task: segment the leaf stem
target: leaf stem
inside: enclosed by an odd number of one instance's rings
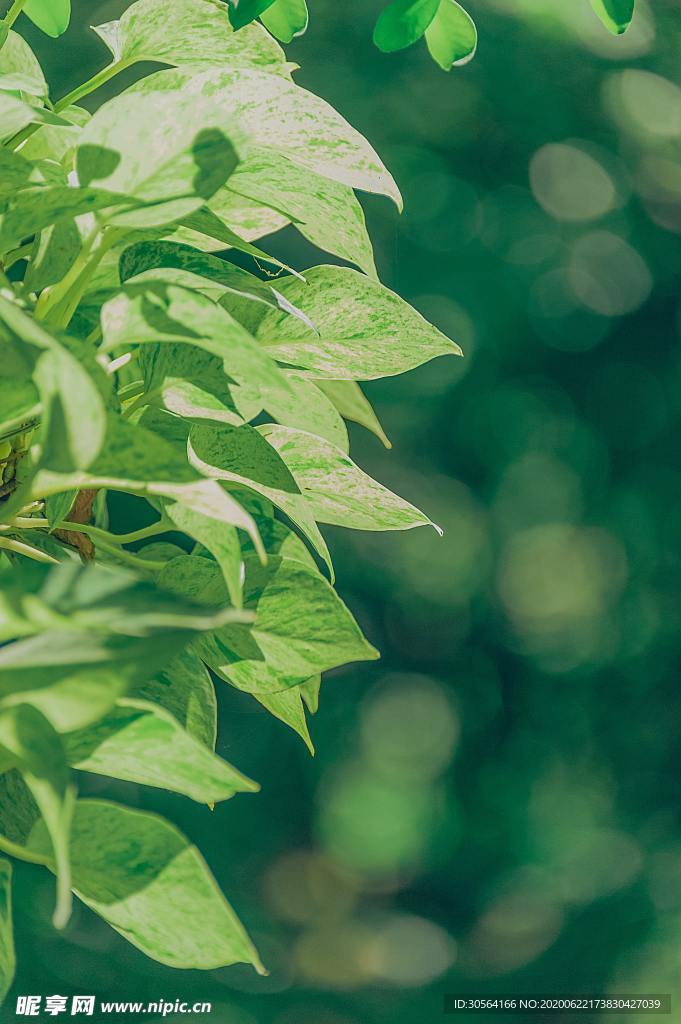
[[[0,537],[0,549],[8,550],[17,554],[23,555],[39,562],[54,564],[59,564],[57,559],[48,554],[37,549],[21,541],[12,538]]]
[[[57,114],[105,84],[117,74],[131,66],[140,59],[136,57],[120,61],[115,61],[99,71],[88,80],[75,88],[56,103],[54,109]]]
[[[3,33],[0,37],[1,41],[0,46],[6,41],[7,33],[14,23],[21,12],[27,1],[28,0],[14,0],[10,8],[0,24],[2,25]]]
[[[172,525],[164,520],[160,520],[146,527],[124,534],[114,534],[91,525],[67,521],[60,521],[51,528],[88,534],[93,540],[116,546],[134,543],[141,540],[161,534],[173,529]],[[50,528],[51,524],[46,518],[27,518],[15,517],[9,526],[21,529]]]

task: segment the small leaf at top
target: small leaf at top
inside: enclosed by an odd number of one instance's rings
[[[308,23],[308,13],[306,0],[275,0],[266,10],[261,13],[260,18],[263,24],[273,36],[282,42],[288,44],[296,37],[301,35],[306,31]]]
[[[27,0],[23,9],[25,14],[44,32],[51,37],[55,38],[63,34],[68,27],[71,13],[71,0]]]
[[[432,57],[443,70],[449,71],[452,67],[466,63],[473,58],[477,47],[477,30],[473,20],[465,9],[455,0],[441,0],[435,17],[425,33],[427,47]]]
[[[374,29],[373,38],[377,47],[384,52],[393,52],[409,46],[420,39],[436,14],[440,0],[393,0],[379,15]]]

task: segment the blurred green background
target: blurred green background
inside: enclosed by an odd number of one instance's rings
[[[300,83],[325,97],[371,139],[404,190],[407,211],[401,218],[380,199],[365,202],[382,278],[461,344],[466,354],[366,388],[396,446],[391,453],[359,430],[352,436],[354,457],[366,470],[424,508],[445,530],[382,536],[328,529],[340,590],[383,655],[381,663],[337,672],[326,680],[312,730],[318,756],[245,697],[222,686],[219,751],[264,785],[260,796],[240,796],[213,812],[144,788],[87,779],[87,791],[162,811],[195,839],[256,940],[272,974],[264,980],[245,968],[185,974],[150,963],[81,906],[63,937],[50,928],[53,881],[42,870],[17,866],[18,993],[94,993],[103,998],[212,1000],[218,1024],[429,1024],[442,1019],[443,992],[658,991],[681,996],[681,705],[678,682],[681,545],[679,278],[681,259],[681,13],[677,0],[641,1],[628,35],[611,39],[584,0],[468,0],[482,37],[475,61],[447,76],[430,63],[424,45],[387,57],[373,49],[370,30],[380,5],[313,0],[310,31],[288,49]],[[58,96],[104,63],[104,49],[82,26],[114,18],[127,4],[79,2],[71,32],[56,48],[20,24],[44,59]],[[290,231],[272,241],[271,248],[301,267],[328,260]]]

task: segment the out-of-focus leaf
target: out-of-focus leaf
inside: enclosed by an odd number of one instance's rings
[[[275,0],[266,10],[261,12],[260,19],[269,32],[283,43],[289,43],[296,37],[301,35],[306,31],[308,23],[308,12],[306,0]]]
[[[227,4],[231,25],[237,30],[242,28],[252,22],[257,18],[273,4],[274,0],[234,0]]]
[[[633,17],[635,6],[635,0],[591,0],[591,5],[605,26],[614,34],[618,35],[624,33],[628,27]]]
[[[377,47],[384,52],[393,52],[409,46],[421,38],[436,14],[440,0],[392,0],[379,16],[374,29],[373,40]]]
[[[465,9],[455,0],[440,0],[436,15],[426,30],[425,35],[429,52],[438,65],[448,72],[454,66],[467,63],[475,54],[477,46],[477,30],[473,20]]]
[[[65,32],[69,25],[71,13],[71,0],[27,0],[23,10],[26,15],[45,33],[53,38],[57,38]]]
[[[47,719],[37,710],[28,704],[19,704],[0,709],[0,751],[21,773],[39,808],[51,842],[57,879],[57,899],[53,920],[55,927],[62,928],[67,924],[71,910],[71,877],[69,855],[69,841],[71,821],[75,802],[75,792],[61,739]]]

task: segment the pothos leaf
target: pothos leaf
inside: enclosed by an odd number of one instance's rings
[[[315,326],[317,333],[301,331],[298,322],[289,322],[281,313],[265,310],[256,329],[257,336],[272,357],[297,369],[306,376],[339,380],[367,380],[401,373],[440,355],[461,355],[461,349],[393,292],[353,270],[338,267],[320,266],[306,272],[306,282],[288,278],[279,281],[279,290],[308,316]]]
[[[201,660],[188,649],[178,655],[155,677],[142,683],[133,691],[133,695],[157,704],[171,713],[188,734],[211,750],[215,749],[217,726],[217,708],[215,692],[209,673]]]
[[[47,97],[48,89],[41,66],[29,45],[20,34],[10,30],[6,39],[0,50],[0,77],[18,73],[33,84],[29,90],[32,95],[39,97]]]
[[[189,117],[201,119],[204,102],[210,101],[210,109],[222,110],[222,119],[213,125],[228,134],[243,159],[262,149],[273,150],[316,173],[355,188],[388,196],[401,208],[402,202],[399,189],[371,145],[328,104],[285,78],[250,68],[197,71],[186,69],[175,69],[156,73],[135,84],[128,94],[172,92],[186,109],[192,108]]]
[[[244,606],[256,616],[252,624],[220,628],[196,643],[195,649],[211,668],[239,688],[249,692],[270,694],[300,683],[313,675],[352,661],[372,660],[378,656],[376,650],[366,641],[352,615],[320,573],[297,561],[272,557],[262,568],[253,556],[246,556],[245,563]],[[170,562],[161,574],[162,584],[184,595],[190,586],[196,599],[201,593],[211,596],[220,580],[216,567],[198,557],[186,556]]]
[[[176,828],[158,816],[103,801],[81,800],[77,802],[72,828],[72,868],[74,893],[135,946],[157,961],[176,968],[213,969],[238,962],[252,963],[261,973],[263,969],[256,951],[234,912],[222,895],[200,854]],[[54,862],[47,834],[39,821],[28,836],[26,854],[54,868]]]
[[[57,878],[57,900],[53,920],[55,927],[64,928],[71,913],[71,877],[69,855],[69,843],[71,820],[75,803],[75,793],[61,740],[50,723],[39,711],[27,704],[20,704],[0,710],[0,752],[9,762],[8,767],[15,767],[20,771],[40,810],[50,839]]]
[[[138,698],[120,699],[107,716],[86,729],[70,734],[65,742],[69,763],[78,769],[176,792],[202,803],[215,803],[229,798],[238,792],[256,791],[259,787],[182,729],[174,717],[162,708]]]
[[[323,438],[284,426],[264,425],[257,429],[277,451],[299,486],[318,522],[369,530],[401,530],[423,525],[434,525],[425,514],[375,481],[356,466],[347,454]]]
[[[189,459],[204,475],[248,488],[265,497],[282,510],[303,533],[331,569],[331,561],[327,546],[302,495],[298,486],[282,459],[257,431],[248,425],[235,428],[225,424],[199,424],[192,428],[189,440]]]
[[[305,711],[300,687],[293,687],[274,693],[267,694],[259,693],[253,695],[264,708],[281,721],[292,729],[302,738],[311,754],[315,752],[305,715]]]
[[[111,51],[116,62],[126,64],[138,61],[156,61],[171,65],[214,66],[262,66],[272,73],[287,74],[285,55],[271,37],[257,24],[248,25],[236,35],[231,24],[226,4],[207,0],[174,0],[170,5],[164,0],[139,0],[126,9],[119,20],[96,27],[96,31]]]
[[[41,353],[36,363],[35,380],[40,394],[43,410],[44,459],[51,458],[55,469],[82,469],[90,464],[102,446],[105,429],[105,418],[103,401],[93,380],[80,362],[35,320],[4,296],[0,296],[0,319],[16,336]]]

